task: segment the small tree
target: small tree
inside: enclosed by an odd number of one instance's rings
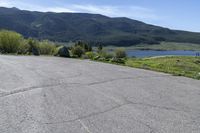
[[[82,55],[83,54],[84,54],[83,48],[80,46],[76,46],[72,47],[72,50],[71,51],[74,56],[81,57]]]
[[[81,47],[84,51],[85,52],[93,51],[92,50],[91,44],[90,46],[88,43],[82,41],[78,41],[78,43],[77,41],[73,47],[77,47],[77,46]]]
[[[84,43],[83,46],[83,48],[85,52],[89,52],[93,50],[92,49],[91,45],[90,45],[86,43]]]
[[[127,56],[125,50],[123,49],[117,49],[116,48],[115,53],[116,58],[125,58]]]

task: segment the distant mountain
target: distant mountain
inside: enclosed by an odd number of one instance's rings
[[[171,30],[167,28],[151,25],[135,20],[127,18],[113,18],[97,14],[77,13],[65,13],[41,12],[20,10],[16,8],[8,8],[0,7],[0,29],[4,29],[13,30],[20,33],[26,37],[32,37],[40,39],[48,39],[54,41],[58,41],[62,42],[71,41],[82,40],[90,42],[96,43],[100,42],[105,45],[124,45],[122,46],[132,45],[140,43],[145,43],[149,44],[158,43],[161,41],[186,42],[192,43],[196,43],[200,44],[200,33],[188,32],[185,31]]]

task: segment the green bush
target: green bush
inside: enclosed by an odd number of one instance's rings
[[[106,59],[110,59],[113,58],[113,54],[109,52],[107,52],[103,50],[104,51],[102,51],[97,54],[101,55],[99,56]]]
[[[110,60],[103,57],[102,57],[97,60],[99,61],[104,61],[102,62],[108,61]]]
[[[22,35],[21,35],[17,33],[12,31],[3,30],[1,31],[0,32],[0,52],[3,53],[17,53],[19,49],[20,45],[23,40],[23,39]]]
[[[88,58],[93,60],[96,55],[94,52],[86,52],[85,54],[87,57]]]
[[[29,50],[29,54],[32,54],[37,56],[40,55],[39,44],[40,43],[36,40],[32,39],[28,39]]]
[[[25,39],[24,41],[20,43],[20,45],[18,49],[18,54],[24,54],[22,55],[28,54],[30,48],[30,44],[29,46],[28,43]]]
[[[126,57],[126,53],[124,49],[116,49],[115,52],[115,57],[118,58],[125,58]]]
[[[73,56],[78,57],[80,58],[84,53],[84,51],[82,47],[80,46],[74,46],[71,50]]]
[[[39,51],[41,55],[54,55],[56,50],[56,48],[55,44],[46,40],[44,41],[39,42]]]
[[[110,62],[120,64],[125,64],[125,59],[121,58],[119,58],[113,57],[110,61]]]
[[[197,73],[195,77],[193,78],[200,80],[200,73]]]
[[[94,60],[99,60],[101,57],[98,55],[97,54],[94,58]]]

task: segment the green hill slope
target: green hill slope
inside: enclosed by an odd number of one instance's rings
[[[200,44],[200,33],[196,33],[183,31],[171,30],[170,29],[157,26],[150,25],[139,21],[126,18],[112,18],[105,16],[97,14],[77,13],[61,13],[45,12],[47,13],[39,12],[35,12],[20,10],[16,8],[8,8],[0,7],[0,29],[4,29],[13,30],[20,33],[26,37],[34,37],[40,39],[48,39],[54,41],[61,41],[59,42],[71,41],[82,40],[94,43],[98,43],[100,42],[106,45],[118,45],[124,46],[133,45],[141,43],[153,44],[158,43],[161,41],[184,42],[192,43],[196,43]]]

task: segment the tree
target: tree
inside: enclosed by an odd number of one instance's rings
[[[82,55],[83,54],[84,54],[83,48],[80,46],[76,46],[72,48],[72,51],[71,51],[74,56],[81,57]]]
[[[116,58],[125,58],[126,57],[126,53],[124,49],[117,49],[116,48],[115,53]]]
[[[75,43],[74,47],[80,46],[84,51],[85,52],[93,51],[92,50],[92,46],[87,43],[82,41],[79,41]]]

